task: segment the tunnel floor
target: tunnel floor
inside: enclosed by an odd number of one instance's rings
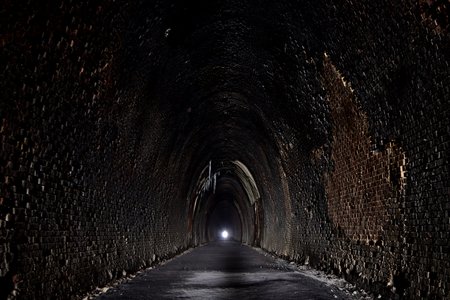
[[[295,270],[286,263],[263,254],[247,246],[231,241],[221,241],[208,244],[176,258],[166,264],[144,272],[128,282],[111,289],[96,298],[105,300],[118,299],[257,299],[355,299],[348,294],[325,282],[306,276],[299,271]]]

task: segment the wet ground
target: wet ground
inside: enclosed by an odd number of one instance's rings
[[[144,272],[128,282],[111,289],[97,298],[102,300],[125,299],[324,299],[356,299],[328,282],[319,280],[305,274],[300,270],[296,270],[289,265],[244,245],[230,241],[219,241],[195,249],[170,261],[166,264]]]

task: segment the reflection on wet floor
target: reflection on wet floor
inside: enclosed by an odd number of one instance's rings
[[[263,254],[247,246],[231,241],[219,241],[200,247],[167,263],[152,270],[147,271],[132,280],[113,289],[102,295],[98,299],[228,299],[347,299],[354,299],[348,294],[331,285],[307,276],[290,268],[269,256]]]

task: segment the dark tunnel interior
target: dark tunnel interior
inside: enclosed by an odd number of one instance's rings
[[[450,161],[450,44],[447,0],[388,1],[318,0],[295,1],[179,0],[52,1],[4,0],[0,6],[0,299],[78,299],[95,289],[162,262],[190,249],[221,239],[221,231],[228,230],[231,239],[279,257],[340,276],[350,282],[385,299],[448,299],[450,295]]]
[[[228,232],[230,239],[253,245],[257,244],[257,239],[260,234],[261,229],[258,221],[261,217],[261,212],[256,211],[258,206],[257,202],[260,198],[259,191],[252,175],[245,165],[238,161],[234,161],[225,164],[222,160],[216,167],[211,160],[201,174],[206,177],[200,176],[200,182],[197,183],[197,189],[195,193],[195,199],[190,203],[193,203],[193,211],[192,216],[194,227],[193,231],[195,242],[202,243],[222,239],[221,233],[225,230]]]
[[[207,231],[207,240],[210,241],[218,240],[223,238],[227,238],[239,241],[242,241],[242,225],[241,217],[237,208],[236,207],[233,199],[226,198],[228,197],[233,197],[230,195],[222,195],[221,197],[225,198],[224,200],[215,200],[219,202],[217,202],[208,214],[207,219],[206,226],[205,230]],[[224,231],[228,232],[223,236]]]

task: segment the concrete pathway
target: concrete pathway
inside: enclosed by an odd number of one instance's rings
[[[178,257],[166,264],[147,271],[129,281],[110,290],[97,298],[102,300],[125,299],[317,299],[354,299],[333,286],[302,274],[302,272],[293,270],[288,264],[282,263],[247,246],[229,241],[221,241],[212,243],[195,249],[187,254]]]

